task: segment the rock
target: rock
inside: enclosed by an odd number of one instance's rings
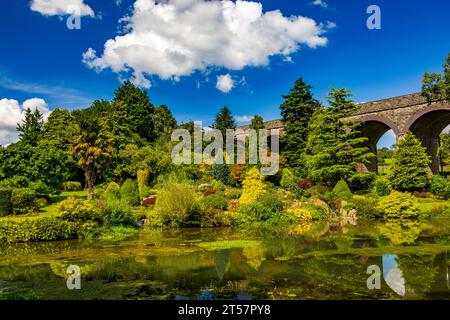
[[[144,217],[143,219],[141,219],[136,222],[136,226],[140,228],[141,227],[145,224],[146,220]]]
[[[149,206],[150,205],[154,205],[156,203],[157,197],[158,196],[154,195],[147,198],[144,198],[141,203],[142,206],[145,207]]]
[[[328,204],[323,200],[316,198],[318,199],[313,199],[311,203],[316,206],[318,206],[322,207],[328,211],[330,211],[330,208]]]

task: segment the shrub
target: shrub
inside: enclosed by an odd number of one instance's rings
[[[366,172],[368,173],[357,173],[352,176],[349,180],[349,185],[351,190],[356,191],[364,191],[369,190],[372,186],[377,176],[375,173],[371,172]]]
[[[67,182],[63,182],[63,190],[67,192],[80,191],[82,190],[82,185],[80,182],[76,181],[65,181]]]
[[[267,208],[273,213],[277,213],[282,212],[284,208],[282,199],[278,193],[269,191],[266,191],[259,196],[257,200],[259,202]]]
[[[239,189],[233,188],[235,189],[231,189],[227,191],[226,191],[225,195],[227,199],[232,200],[239,199],[242,193],[243,192]]]
[[[120,195],[122,200],[123,200],[130,205],[135,206],[139,205],[140,201],[137,186],[135,182],[131,179],[127,179],[123,184],[121,188],[120,189]]]
[[[54,217],[44,217],[46,218],[31,219],[27,219],[16,221],[8,220],[0,222],[0,241],[9,242],[45,241],[58,240],[75,239],[77,236],[77,229],[76,225],[70,222],[61,220]]]
[[[11,189],[7,188],[0,188],[0,217],[5,216],[6,216],[12,213],[11,195],[12,191]]]
[[[212,209],[225,210],[227,209],[228,202],[226,198],[223,196],[219,194],[215,194],[202,198],[200,202],[200,207],[204,210]]]
[[[43,208],[48,205],[48,200],[45,198],[37,198],[36,203],[38,207],[39,208]]]
[[[234,181],[239,185],[242,183],[245,178],[246,171],[245,170],[245,166],[240,164],[234,164],[231,169],[230,176],[230,178]]]
[[[259,196],[263,193],[266,188],[264,182],[264,176],[262,175],[257,167],[252,167],[247,173],[244,181],[243,182],[243,189],[242,194],[240,198],[240,203],[245,204],[253,202],[257,200]]]
[[[138,191],[141,198],[143,198],[143,191],[144,187],[148,186],[149,174],[149,173],[148,169],[144,169],[142,170],[138,170],[137,173],[137,177]]]
[[[109,201],[116,200],[120,199],[120,189],[119,185],[115,182],[110,182],[107,187],[105,191],[104,196],[105,201]]]
[[[287,168],[284,168],[282,171],[280,183],[280,186],[287,190],[291,190],[294,186],[295,182],[295,177],[291,170]]]
[[[140,194],[141,198],[147,198],[153,195],[157,195],[157,193],[158,193],[156,189],[153,189],[148,186],[143,186]]]
[[[339,180],[333,189],[332,192],[340,199],[347,200],[351,200],[353,196],[351,191],[348,185],[344,180]]]
[[[381,198],[378,208],[385,218],[415,218],[419,216],[420,212],[420,208],[418,203],[416,199],[411,195],[406,193],[402,193],[394,190],[391,194],[385,197]]]
[[[240,219],[240,223],[245,224],[259,223],[263,223],[271,225],[276,225],[285,222],[289,219],[289,215],[286,215],[283,211],[283,203],[281,199],[277,193],[269,192],[265,192],[260,195],[256,201],[250,203],[246,203],[240,206],[238,210],[238,214]]]
[[[357,212],[358,216],[366,218],[378,218],[383,216],[378,207],[379,199],[379,198],[374,196],[369,197],[363,196],[354,196],[352,202]]]
[[[194,224],[199,224],[200,218],[200,210],[196,201],[196,193],[189,186],[179,183],[174,183],[170,182],[163,185],[159,193],[155,208],[157,214],[161,219],[165,225],[176,226]]]
[[[48,197],[52,191],[50,187],[46,185],[43,181],[39,180],[37,181],[32,182],[29,184],[29,188],[35,191],[37,196],[40,197]]]
[[[209,183],[205,183],[200,185],[199,185],[197,189],[198,191],[203,193],[206,190],[212,187],[211,186]]]
[[[0,182],[0,186],[13,189],[14,188],[26,188],[28,187],[30,182],[28,178],[24,176],[17,175],[13,177],[12,178],[3,180]]]
[[[220,182],[222,181],[217,180],[213,180],[211,183],[211,187],[216,190],[220,191],[224,191],[226,187],[225,187],[224,183]]]
[[[99,223],[103,223],[103,215],[100,209],[94,206],[92,202],[86,200],[78,199],[74,197],[69,197],[69,198],[59,203],[56,210],[60,214],[60,218],[63,220],[73,222],[82,222],[93,221]]]
[[[313,219],[313,215],[310,210],[305,209],[307,208],[302,208],[301,207],[297,208],[291,208],[286,210],[287,213],[291,215],[294,219],[302,221],[312,221]]]
[[[12,212],[14,214],[26,214],[35,212],[38,208],[36,201],[36,193],[34,190],[27,188],[18,188],[12,190],[11,198]]]
[[[132,209],[125,201],[116,199],[108,202],[105,205],[105,212],[106,220],[107,224],[115,226],[120,225],[135,225],[136,220],[133,214]]]
[[[230,165],[224,164],[215,164],[212,166],[211,173],[212,175],[215,180],[218,180],[227,185],[230,184],[230,172],[231,170]]]
[[[374,189],[377,195],[380,196],[388,196],[391,191],[391,187],[389,181],[384,177],[380,176],[375,180],[374,185]]]
[[[443,177],[439,175],[434,175],[431,177],[430,186],[430,192],[434,195],[442,199],[448,199],[450,195],[450,185],[448,180]]]

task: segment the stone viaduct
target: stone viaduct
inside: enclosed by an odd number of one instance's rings
[[[363,122],[360,129],[362,135],[368,138],[367,147],[376,155],[378,141],[388,130],[392,129],[397,138],[397,143],[409,131],[416,135],[425,147],[432,161],[430,168],[433,173],[439,173],[439,162],[437,152],[439,145],[439,137],[441,133],[450,123],[450,104],[447,102],[435,102],[430,104],[418,93],[412,94],[359,104],[360,108],[358,112],[349,119]],[[266,122],[266,129],[283,129],[283,122],[278,120]],[[374,158],[371,163],[365,165],[361,170],[375,172],[378,170],[377,158]]]

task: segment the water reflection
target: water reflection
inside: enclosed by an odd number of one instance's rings
[[[396,221],[377,222],[369,221],[354,225],[312,224],[295,235],[290,231],[277,233],[245,232],[229,229],[203,229],[143,231],[138,237],[119,242],[73,241],[6,246],[0,249],[0,298],[67,299],[402,299],[450,299],[449,268],[450,232],[442,224]],[[82,273],[82,290],[68,291],[65,285],[66,267],[71,264],[80,265]],[[380,290],[369,290],[366,285],[367,277],[366,269],[371,265],[382,266],[384,282]]]

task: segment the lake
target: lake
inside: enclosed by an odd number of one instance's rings
[[[326,223],[305,223],[287,231],[218,229],[141,230],[136,236],[120,241],[84,240],[17,244],[0,246],[0,298],[7,299],[268,299],[450,299],[450,219],[442,217],[423,222],[409,221],[364,221],[354,225],[342,222]],[[79,265],[81,273],[81,290],[69,290],[66,285],[67,269],[71,265]],[[367,284],[368,280],[375,288],[369,289]],[[381,286],[376,288],[377,278]]]

